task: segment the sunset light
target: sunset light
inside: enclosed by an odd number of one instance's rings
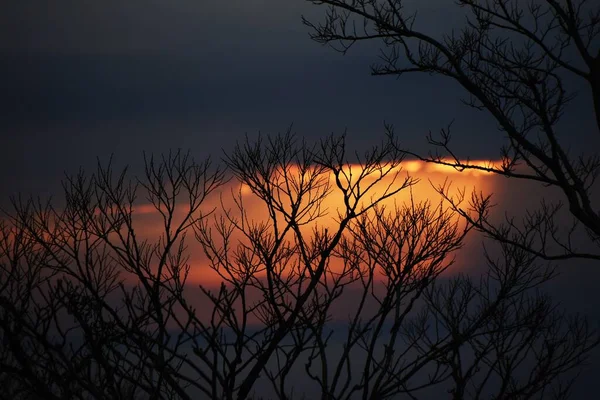
[[[494,177],[492,173],[478,170],[467,170],[460,172],[452,167],[412,160],[404,162],[371,188],[365,199],[382,194],[389,185],[399,185],[409,176],[415,183],[381,202],[380,206],[390,210],[412,200],[417,203],[428,201],[434,206],[446,207],[436,189],[442,186],[447,187],[450,194],[457,194],[459,190],[468,193],[475,190],[487,193],[494,193]],[[225,216],[238,219],[242,216],[236,202],[241,201],[249,223],[268,223],[268,210],[264,202],[257,197],[247,185],[232,180],[210,196],[202,206],[201,211],[205,213],[211,212],[208,224]],[[188,248],[190,269],[189,283],[209,285],[218,285],[222,280],[209,266],[201,247],[190,233],[186,239]],[[153,205],[141,203],[133,206],[134,226],[139,237],[151,241],[157,240],[164,231],[164,222],[161,215]],[[333,174],[329,177],[330,191],[322,203],[322,216],[301,229],[309,234],[314,227],[333,229],[339,219],[337,214],[344,209],[343,197],[336,184]],[[230,238],[234,247],[246,240],[241,233],[235,229]],[[362,170],[359,165],[349,165],[345,170],[346,175],[358,176]],[[461,249],[455,255],[457,261],[454,270],[461,270],[461,263],[468,262],[469,257],[461,257]],[[184,202],[176,208],[176,216],[183,216],[188,210]],[[291,179],[298,178],[298,169],[288,168],[285,175]],[[469,161],[470,165],[489,166],[491,162],[483,161]],[[467,238],[465,248],[476,245]],[[364,184],[368,185],[375,177],[364,180]]]

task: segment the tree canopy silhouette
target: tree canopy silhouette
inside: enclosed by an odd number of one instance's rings
[[[487,257],[487,269],[480,279],[458,274],[443,279],[440,275],[454,264],[454,252],[460,248],[471,226],[442,202],[394,201],[399,193],[412,190],[415,181],[402,170],[402,155],[392,137],[349,162],[344,138],[331,137],[312,147],[289,134],[240,143],[224,159],[226,170],[207,162],[196,163],[189,154],[179,152],[145,160],[145,174],[136,178],[100,164],[93,174],[80,173],[65,180],[62,202],[15,198],[12,211],[4,213],[0,233],[0,377],[3,387],[0,397],[57,399],[180,398],[244,399],[270,395],[282,399],[313,397],[331,399],[412,397],[441,390],[455,398],[565,398],[579,369],[599,340],[583,317],[567,315],[536,289],[555,274],[553,269],[519,247],[503,243],[496,255]],[[188,280],[195,268],[201,277],[212,271],[220,283],[193,285]],[[190,247],[201,246],[204,256],[201,266],[190,261]],[[149,213],[158,219],[150,233],[140,221]]]
[[[397,76],[421,72],[449,77],[465,90],[464,104],[492,116],[506,143],[498,150],[501,161],[495,165],[483,166],[461,161],[451,141],[450,127],[441,130],[440,135],[429,135],[428,140],[435,150],[427,154],[404,151],[422,160],[452,166],[458,170],[477,169],[558,189],[562,195],[561,201],[545,201],[520,220],[509,217],[501,224],[490,221],[489,213],[492,202],[489,195],[460,196],[451,198],[440,190],[454,208],[472,224],[492,238],[521,247],[547,260],[578,258],[600,260],[600,216],[593,197],[598,195],[596,179],[600,170],[600,154],[594,145],[585,153],[573,154],[570,143],[571,131],[580,131],[583,126],[566,126],[559,124],[575,94],[574,83],[583,84],[589,104],[587,110],[595,123],[584,136],[597,145],[600,132],[600,8],[596,2],[584,0],[458,0],[454,5],[464,13],[464,25],[442,34],[431,24],[419,23],[418,12],[420,7],[402,0],[308,0],[316,5],[328,7],[322,22],[303,19],[312,30],[312,39],[329,44],[345,54],[356,42],[375,41],[381,43],[380,61],[372,66],[372,74]],[[564,208],[573,216],[572,228],[564,228],[558,217]],[[587,234],[590,246],[583,246],[581,237]]]

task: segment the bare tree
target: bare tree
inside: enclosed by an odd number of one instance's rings
[[[411,12],[404,0],[308,0],[315,4],[329,6],[324,21],[317,23],[304,19],[316,41],[333,45],[337,50],[345,52],[358,41],[381,41],[381,62],[372,66],[372,74],[400,76],[406,73],[421,72],[449,77],[461,85],[467,95],[463,102],[468,106],[487,113],[493,117],[506,140],[500,151],[501,163],[483,165],[461,160],[450,142],[450,126],[438,136],[429,135],[428,141],[436,150],[426,155],[406,152],[422,160],[450,166],[459,170],[478,169],[559,189],[562,196],[561,202],[544,202],[520,221],[510,216],[501,224],[491,222],[489,216],[491,201],[488,195],[474,194],[470,199],[464,195],[452,198],[440,188],[441,192],[468,221],[494,239],[521,247],[547,260],[582,258],[599,260],[600,216],[593,199],[595,182],[600,169],[600,156],[596,148],[585,154],[573,154],[569,151],[568,128],[558,125],[575,93],[569,89],[575,81],[582,83],[591,95],[589,111],[595,114],[596,124],[586,136],[592,141],[600,132],[600,8],[597,2],[582,0],[460,0],[454,5],[464,11],[465,24],[445,34],[436,34],[431,24],[419,24],[416,11]],[[562,228],[557,216],[566,208],[575,220],[570,228]],[[587,233],[592,249],[578,246],[577,232]]]
[[[312,148],[290,134],[240,144],[224,158],[228,173],[206,162],[199,164],[184,152],[146,160],[144,175],[136,180],[102,165],[90,177],[82,172],[64,182],[64,204],[17,198],[2,220],[0,242],[0,366],[1,398],[96,398],[177,398],[248,399],[270,384],[275,397],[285,399],[316,396],[325,399],[414,397],[441,388],[457,398],[551,398],[564,398],[575,374],[599,339],[582,318],[565,316],[535,290],[554,275],[552,269],[536,263],[531,254],[509,245],[488,257],[489,271],[478,281],[460,274],[449,280],[441,275],[454,264],[453,252],[459,249],[471,227],[443,203],[395,202],[397,193],[410,190],[416,181],[402,171],[402,154],[392,136],[365,154],[346,155],[344,138],[328,138]],[[217,287],[203,281],[199,287],[188,282],[190,274],[211,272],[220,279]],[[202,248],[205,265],[191,265],[192,243]],[[151,227],[142,223],[147,208],[157,220]]]
[[[117,175],[111,167],[98,166],[97,172],[89,177],[82,172],[64,182],[64,204],[57,208],[50,201],[13,199],[14,211],[3,218],[0,240],[0,326],[3,341],[0,371],[4,382],[10,381],[16,392],[0,394],[14,399],[21,391],[26,398],[140,398],[190,397],[184,391],[187,379],[177,371],[187,362],[181,349],[189,339],[185,332],[193,316],[176,310],[186,303],[182,292],[189,271],[185,251],[185,233],[204,216],[200,208],[204,201],[224,180],[220,169],[212,170],[209,162],[197,165],[187,154],[175,153],[158,160],[147,159],[144,179],[128,181],[125,171]],[[153,242],[143,238],[135,222],[141,186],[144,200],[152,204],[163,225],[162,233]],[[169,329],[184,328],[176,335]]]

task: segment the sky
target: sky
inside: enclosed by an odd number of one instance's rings
[[[319,18],[322,10],[303,1],[280,2],[275,0],[231,1],[204,0],[148,1],[66,1],[42,7],[27,1],[6,3],[0,16],[0,126],[4,153],[0,165],[0,186],[9,193],[24,191],[38,192],[54,188],[64,173],[93,163],[97,156],[105,160],[112,152],[121,163],[140,164],[142,151],[159,152],[172,148],[192,149],[198,156],[217,153],[245,134],[284,132],[292,123],[297,133],[310,139],[347,131],[350,144],[358,148],[382,138],[384,121],[395,125],[405,144],[413,148],[425,148],[425,135],[455,121],[455,128],[466,134],[459,146],[464,152],[486,158],[498,155],[489,145],[496,132],[485,115],[468,111],[460,103],[456,85],[446,80],[416,75],[404,80],[370,77],[369,66],[377,57],[377,46],[367,44],[344,56],[310,40],[300,16]],[[448,17],[442,10],[431,13],[436,27]]]
[[[331,133],[347,132],[349,145],[360,150],[383,139],[383,121],[394,124],[402,144],[414,150],[427,150],[425,136],[454,121],[455,145],[461,155],[476,159],[497,159],[501,135],[488,115],[465,108],[459,101],[463,93],[454,82],[426,75],[414,75],[400,79],[369,76],[369,65],[377,60],[377,45],[365,44],[344,55],[311,41],[306,27],[301,24],[301,15],[319,20],[325,10],[300,0],[128,0],[70,0],[42,3],[23,1],[4,2],[0,16],[0,205],[6,205],[9,196],[18,193],[48,195],[60,193],[60,179],[80,168],[93,168],[97,158],[106,162],[113,153],[118,165],[131,164],[133,172],[142,166],[142,152],[159,153],[178,148],[189,149],[199,159],[210,155],[217,158],[245,135],[282,133],[293,123],[293,131],[311,142]],[[598,265],[582,262],[561,264],[564,278],[552,290],[569,309],[588,313],[600,322],[600,299],[595,286],[600,276]],[[593,122],[588,95],[576,82],[569,82],[580,94],[563,118],[568,145],[575,150],[598,143],[589,134]],[[454,27],[461,19],[450,1],[432,0],[419,2],[421,23],[436,33]],[[540,189],[525,183],[502,182],[494,187],[502,204],[514,209],[534,200]]]
[[[415,149],[426,149],[425,135],[454,121],[457,149],[473,158],[497,158],[497,145],[501,139],[491,118],[460,105],[461,90],[450,80],[416,74],[403,79],[370,77],[369,66],[377,60],[377,44],[359,46],[344,56],[311,40],[300,16],[318,20],[325,10],[303,1],[243,0],[109,1],[102,2],[69,0],[40,6],[27,1],[4,4],[0,21],[0,128],[4,152],[0,165],[0,186],[9,193],[47,190],[67,172],[93,163],[97,157],[106,160],[111,153],[122,163],[140,164],[142,151],[158,153],[171,148],[192,149],[199,157],[217,153],[245,134],[282,132],[292,124],[297,133],[310,139],[347,131],[350,144],[359,148],[383,137],[383,121],[394,124],[405,146]],[[453,8],[442,7],[440,0],[431,0],[419,8],[422,22],[441,32],[461,20]],[[579,123],[585,118],[577,113],[571,117]]]

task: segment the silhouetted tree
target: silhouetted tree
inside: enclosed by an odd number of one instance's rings
[[[64,204],[32,199],[13,199],[13,210],[3,215],[0,239],[0,396],[7,398],[79,399],[198,398],[247,399],[270,384],[277,398],[288,399],[314,395],[323,399],[390,398],[403,394],[412,397],[441,387],[455,398],[564,398],[579,367],[598,340],[583,318],[566,316],[535,289],[553,276],[553,269],[537,263],[532,255],[515,246],[503,245],[499,256],[488,256],[489,270],[479,280],[458,274],[448,281],[439,276],[454,263],[453,252],[461,247],[469,228],[445,203],[394,201],[400,192],[410,190],[416,182],[402,171],[402,153],[392,137],[349,163],[343,138],[328,138],[313,148],[288,135],[239,144],[224,160],[227,172],[206,162],[199,164],[184,152],[146,160],[144,176],[131,180],[125,171],[117,174],[109,164],[89,176],[82,172],[64,182]],[[216,287],[204,282],[198,287],[188,283],[189,273],[206,274],[211,270],[222,282]],[[205,265],[191,265],[191,242],[204,249]],[[151,228],[142,222],[148,212],[159,219]]]
[[[537,209],[528,212],[521,221],[509,216],[502,224],[491,222],[489,212],[492,203],[489,196],[476,193],[468,199],[465,195],[450,197],[443,187],[439,189],[456,211],[460,213],[473,225],[494,239],[517,246],[548,260],[579,258],[600,260],[600,213],[593,200],[594,184],[600,170],[600,154],[592,144],[588,153],[573,155],[568,142],[571,130],[581,130],[582,126],[560,126],[559,121],[576,93],[568,88],[582,83],[590,99],[589,112],[595,114],[596,125],[584,136],[597,145],[600,128],[600,7],[597,2],[581,0],[457,0],[454,6],[464,11],[464,25],[452,28],[449,33],[435,33],[439,28],[429,23],[420,24],[416,14],[421,6],[401,0],[308,0],[315,4],[329,7],[323,22],[304,21],[312,30],[312,36],[317,42],[330,44],[343,53],[358,41],[379,41],[381,45],[380,62],[372,66],[372,74],[400,76],[406,73],[421,72],[449,77],[463,88],[467,97],[462,101],[468,106],[489,114],[495,121],[506,140],[500,151],[501,163],[482,165],[460,160],[451,144],[450,126],[438,136],[429,135],[428,140],[436,149],[428,155],[406,152],[423,160],[454,167],[458,170],[477,169],[550,187],[558,188],[562,196],[561,202],[544,201]],[[573,216],[573,226],[567,227],[558,220],[563,208]],[[587,233],[591,246],[582,246],[582,239]]]

